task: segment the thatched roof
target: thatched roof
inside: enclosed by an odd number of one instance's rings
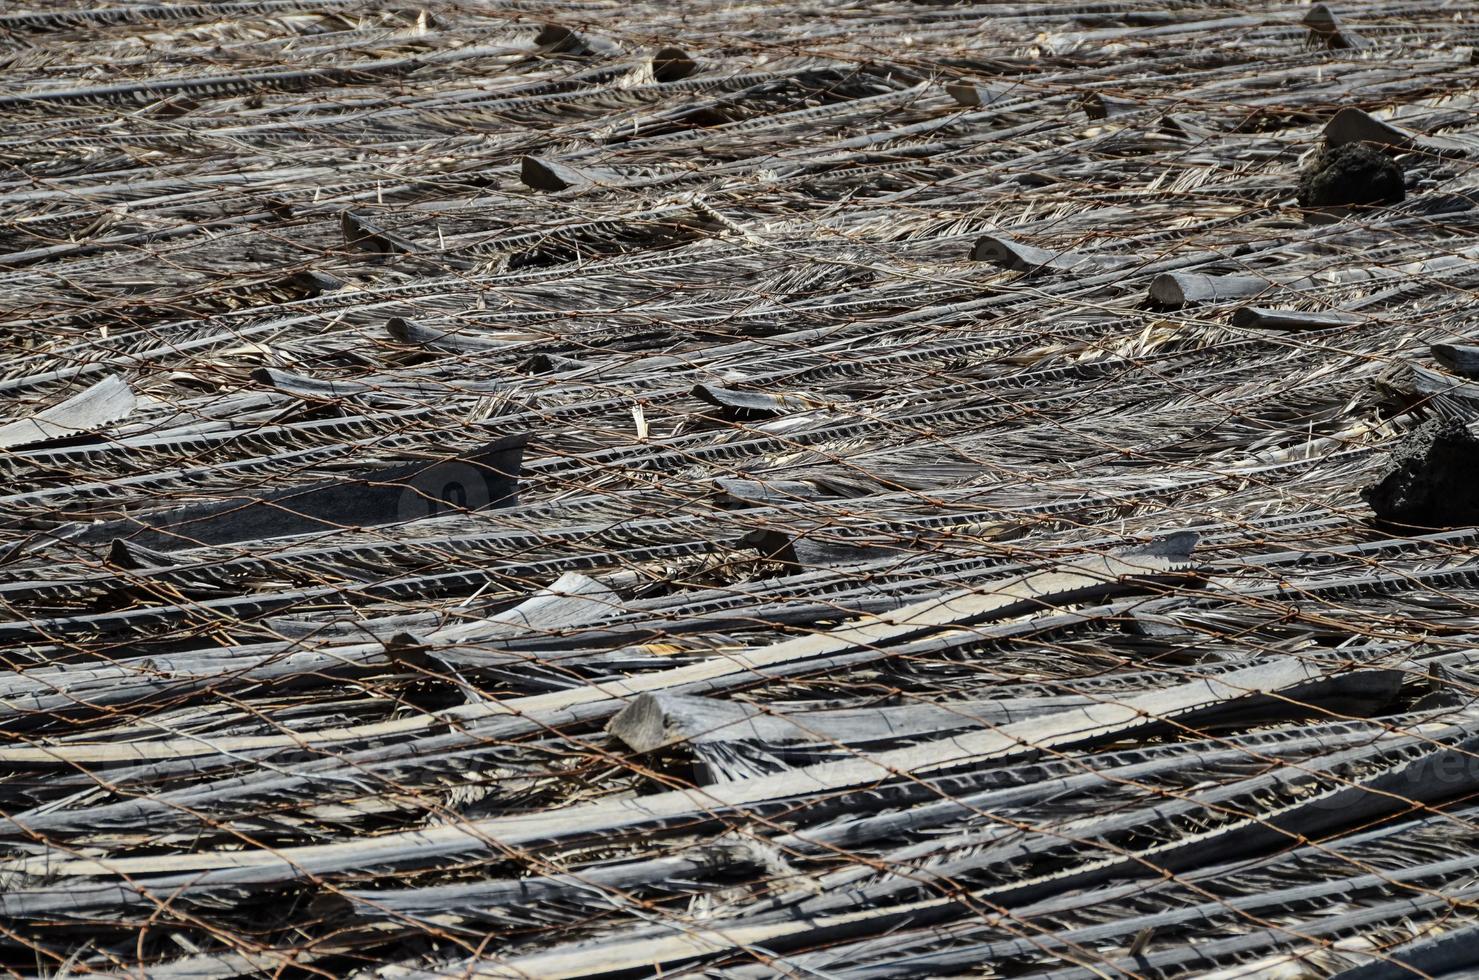
[[[1479,415],[1476,35],[1455,4],[572,3],[340,0],[98,4],[55,0],[0,14],[0,309],[4,310],[0,620],[0,966],[18,974],[763,977],[1440,975],[1474,967],[1479,723],[1479,449],[1466,427]]]

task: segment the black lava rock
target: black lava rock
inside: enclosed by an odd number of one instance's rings
[[[1354,142],[1323,150],[1301,174],[1297,191],[1299,205],[1306,207],[1388,204],[1400,202],[1405,198],[1405,184],[1403,170],[1391,157],[1367,143]]]
[[[1479,525],[1479,441],[1459,422],[1434,419],[1415,429],[1392,454],[1389,467],[1376,484],[1363,490],[1362,495],[1382,524],[1429,528]]]

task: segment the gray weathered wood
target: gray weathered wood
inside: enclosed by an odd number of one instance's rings
[[[1075,252],[1059,252],[1018,243],[1002,235],[985,235],[975,241],[971,255],[972,260],[992,262],[1014,271],[1029,272],[1044,268],[1062,271],[1082,270],[1103,272],[1135,264],[1141,260],[1131,256],[1093,255]]]
[[[120,376],[111,375],[60,403],[44,409],[29,417],[0,424],[0,449],[10,449],[58,439],[72,438],[90,433],[130,415],[135,409],[136,399],[132,389]]]
[[[1479,347],[1462,344],[1435,344],[1430,347],[1431,355],[1450,371],[1467,378],[1479,379]]]
[[[1260,278],[1245,276],[1218,276],[1188,272],[1160,273],[1151,282],[1149,293],[1152,300],[1169,306],[1179,306],[1206,303],[1218,303],[1259,295],[1276,288],[1274,283]]]
[[[1248,306],[1235,310],[1231,319],[1232,325],[1243,328],[1282,330],[1316,330],[1355,325],[1363,322],[1363,318],[1357,315],[1335,311],[1304,311]]]

